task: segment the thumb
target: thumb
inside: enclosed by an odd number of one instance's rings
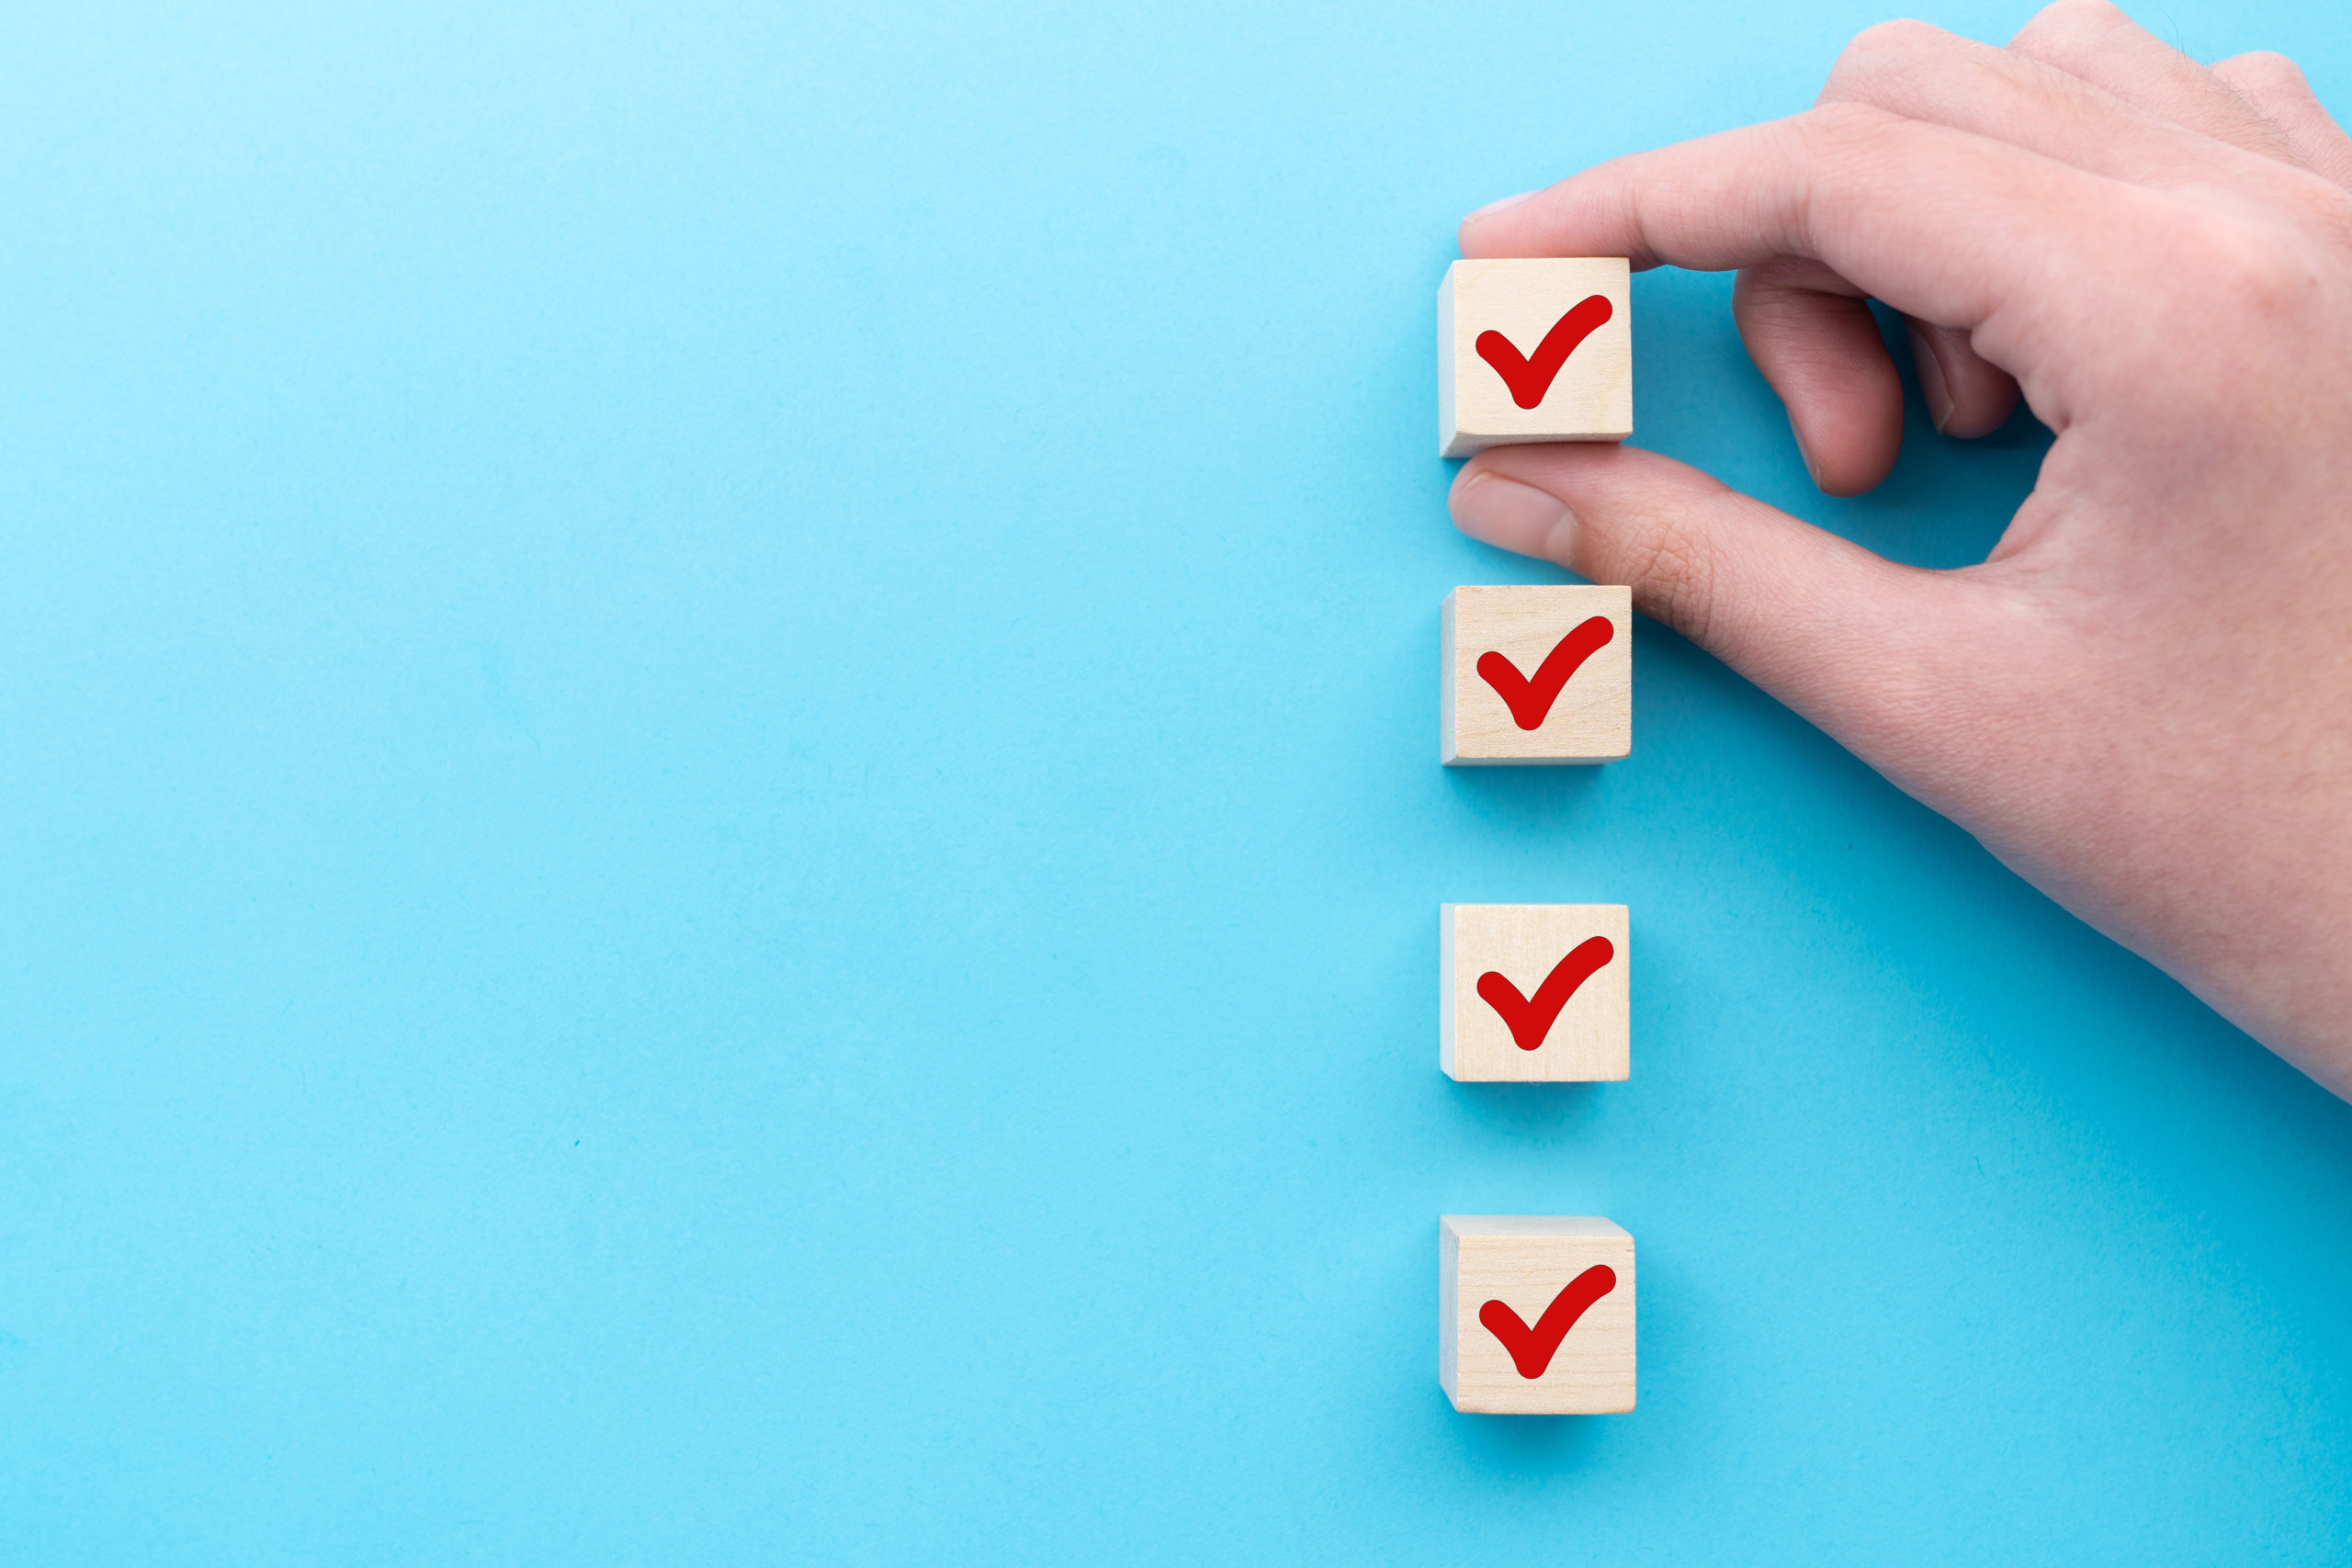
[[[1955,651],[1971,641],[1954,620],[1973,620],[1973,596],[1951,576],[1897,564],[1730,489],[1702,471],[1657,453],[1615,446],[1547,445],[1491,448],[1464,466],[1448,502],[1457,527],[1486,543],[1554,561],[1596,582],[1631,585],[1634,607],[1687,636],[1905,784],[1920,761],[1921,728],[1940,706]]]

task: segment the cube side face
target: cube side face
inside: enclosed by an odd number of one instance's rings
[[[1458,586],[1449,597],[1442,623],[1442,759],[1449,765],[1591,763],[1626,757],[1631,750],[1632,621],[1630,589],[1623,585]],[[1592,647],[1600,633],[1585,629],[1595,620],[1606,622],[1606,639]],[[1480,669],[1490,653],[1508,662]]]
[[[1630,1075],[1629,910],[1616,905],[1447,905],[1441,908],[1441,1069],[1458,1081],[1574,1082],[1624,1081]],[[1490,987],[1500,1001],[1481,993],[1481,981],[1491,972],[1511,987]]]
[[[1499,1414],[1604,1414],[1630,1412],[1635,1402],[1635,1287],[1634,1238],[1608,1221],[1448,1216],[1442,1218],[1441,1382],[1458,1411]],[[1490,1303],[1510,1310],[1487,1320]]]
[[[1457,1317],[1459,1238],[1450,1224],[1442,1217],[1440,1231],[1440,1377],[1442,1388],[1459,1408],[1456,1338],[1451,1329]]]
[[[1461,1078],[1456,1069],[1456,946],[1454,938],[1456,905],[1442,905],[1440,909],[1441,939],[1439,982],[1441,1068],[1447,1076]]]
[[[1460,590],[1449,593],[1442,604],[1441,617],[1441,761],[1451,766],[1457,761],[1455,740],[1457,706],[1455,697],[1456,601]]]
[[[1439,439],[1442,457],[1457,456],[1453,449],[1458,436],[1456,426],[1453,289],[1455,263],[1442,280],[1437,294],[1438,310]]]
[[[1630,267],[1627,258],[1517,258],[1454,262],[1440,289],[1441,455],[1458,458],[1492,446],[1550,441],[1623,441],[1632,432]],[[1594,310],[1596,299],[1607,301],[1607,318],[1590,326],[1556,364],[1543,347],[1556,327],[1572,335]],[[1517,384],[1478,352],[1478,340],[1490,331],[1509,341]],[[1532,407],[1520,407],[1521,395],[1539,395]]]

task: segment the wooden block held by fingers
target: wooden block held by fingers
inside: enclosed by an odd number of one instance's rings
[[[1614,905],[1444,905],[1441,907],[1441,1066],[1459,1081],[1622,1081],[1629,1077],[1628,908]]]
[[[1629,1234],[1607,1219],[1508,1216],[1442,1216],[1440,1243],[1440,1373],[1442,1387],[1460,1412],[1503,1414],[1593,1414],[1631,1412],[1635,1403],[1634,1246]]]
[[[1459,586],[1446,598],[1442,614],[1442,760],[1446,765],[1592,762],[1625,757],[1631,749],[1631,595],[1625,586]]]
[[[1438,291],[1440,455],[1457,458],[1497,445],[1566,441],[1622,441],[1632,433],[1629,262],[1624,257],[1461,260],[1451,265]]]

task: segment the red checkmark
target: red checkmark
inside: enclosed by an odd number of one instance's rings
[[[1589,657],[1611,640],[1614,627],[1606,616],[1592,616],[1566,635],[1544,660],[1532,680],[1522,676],[1515,663],[1497,650],[1482,653],[1476,665],[1476,673],[1493,688],[1507,705],[1519,728],[1530,731],[1540,728],[1564,686]]]
[[[1481,975],[1476,991],[1506,1023],[1518,1048],[1529,1052],[1542,1046],[1560,1011],[1583,983],[1613,957],[1613,946],[1606,937],[1595,936],[1576,946],[1555,964],[1531,999],[1523,996],[1512,982],[1495,970]]]
[[[1617,1281],[1611,1268],[1597,1264],[1579,1274],[1559,1292],[1531,1329],[1510,1306],[1498,1300],[1489,1300],[1480,1307],[1479,1322],[1504,1346],[1521,1379],[1532,1380],[1542,1377],[1567,1333],[1592,1304],[1611,1292]]]
[[[1524,357],[1503,333],[1489,329],[1476,339],[1476,351],[1503,379],[1518,407],[1530,411],[1541,404],[1554,380],[1575,349],[1595,330],[1611,318],[1611,307],[1606,296],[1595,295],[1583,299],[1563,315],[1545,334],[1532,357]]]

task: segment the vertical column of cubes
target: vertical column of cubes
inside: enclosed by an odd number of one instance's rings
[[[1631,1411],[1636,1395],[1634,1238],[1611,1221],[1596,1217],[1444,1216],[1440,1221],[1440,1382],[1457,1410],[1498,1414],[1596,1414]],[[1449,270],[1439,295],[1440,449],[1448,457],[1519,441],[1621,440],[1632,430],[1629,267],[1623,258],[1459,261]],[[1440,1066],[1457,1081],[1621,1082],[1630,1075],[1629,913],[1623,905],[1445,905],[1441,908]],[[1447,766],[1600,762],[1631,753],[1631,601],[1624,587],[1458,587],[1445,601],[1442,619],[1441,759]]]

